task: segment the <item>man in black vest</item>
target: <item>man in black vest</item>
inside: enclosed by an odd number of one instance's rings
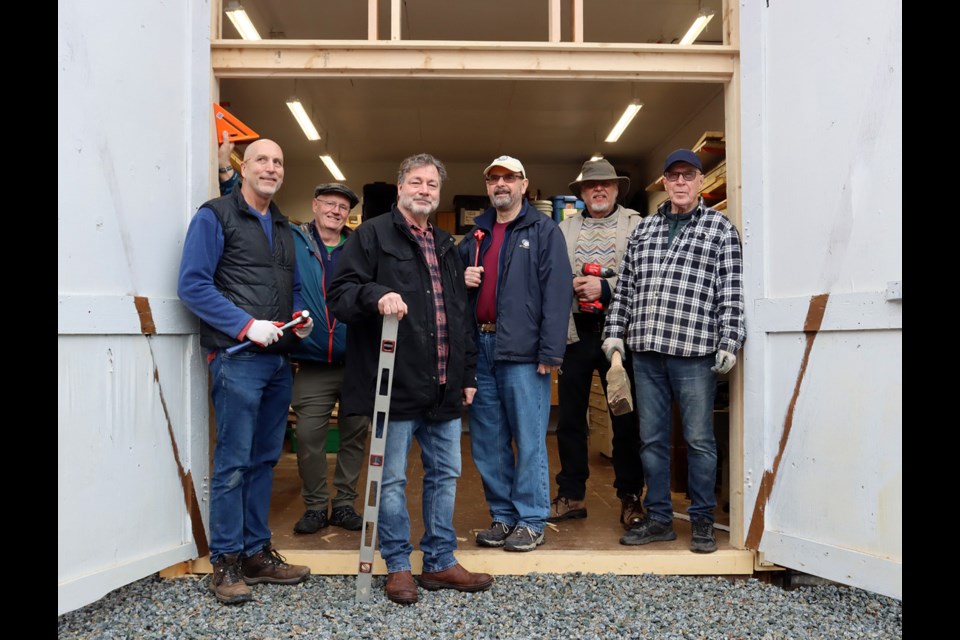
[[[214,569],[209,588],[220,602],[232,605],[253,599],[248,585],[264,582],[296,585],[309,575],[309,567],[289,565],[271,546],[268,519],[274,467],[281,451],[291,396],[292,376],[288,354],[312,329],[312,320],[304,321],[288,334],[278,328],[303,310],[295,264],[295,250],[289,222],[272,200],[284,180],[283,150],[271,140],[259,140],[247,147],[241,167],[242,188],[204,204],[191,222],[185,239],[177,293],[185,305],[201,320],[201,345],[207,350],[217,427],[217,437],[210,491],[210,558]],[[247,339],[255,345],[231,355],[224,350]]]

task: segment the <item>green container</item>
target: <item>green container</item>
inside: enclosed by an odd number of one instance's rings
[[[339,429],[333,425],[328,428],[328,433],[326,443],[326,449],[327,453],[338,453],[340,446],[340,440]]]
[[[326,453],[338,453],[340,446],[340,442],[339,429],[335,426],[329,426],[326,444]],[[297,440],[296,429],[287,427],[286,435],[290,442],[290,451],[297,454]]]

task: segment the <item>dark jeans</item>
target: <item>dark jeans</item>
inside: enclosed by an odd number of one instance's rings
[[[556,476],[559,496],[574,500],[581,500],[585,497],[586,481],[589,476],[587,414],[593,374],[597,370],[605,395],[607,389],[606,374],[610,366],[601,350],[602,318],[579,318],[575,315],[580,341],[567,346],[558,380],[558,389],[560,414],[557,430],[557,438],[561,469]],[[644,485],[643,469],[640,458],[640,440],[636,412],[611,417],[613,432],[613,462],[615,477],[614,485],[618,496],[641,493]],[[629,359],[623,364],[632,378],[632,369]]]

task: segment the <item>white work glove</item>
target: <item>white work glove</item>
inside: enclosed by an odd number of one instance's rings
[[[622,359],[625,359],[625,348],[623,339],[610,337],[604,340],[601,346],[602,351],[608,360],[611,360],[613,352],[616,351],[620,353]]]
[[[710,369],[719,374],[725,374],[731,370],[735,366],[737,359],[733,353],[723,350],[718,350],[716,353],[715,365]]]
[[[300,339],[304,339],[308,337],[314,328],[314,323],[312,318],[308,314],[307,318],[299,324],[294,326],[294,334]],[[301,312],[298,311],[293,314],[294,319],[295,318],[301,317]]]
[[[283,335],[283,331],[271,321],[261,320],[254,320],[247,331],[245,337],[256,344],[262,347],[268,346],[278,341]]]

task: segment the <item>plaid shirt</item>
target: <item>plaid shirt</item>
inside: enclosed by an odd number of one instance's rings
[[[430,273],[432,293],[435,315],[437,348],[438,384],[447,384],[447,365],[449,352],[448,329],[441,278],[434,239],[434,229],[432,224],[428,223],[426,229],[422,230],[414,224],[409,224],[410,231],[418,244],[424,257]]]
[[[630,236],[627,249],[620,267],[619,279],[607,316],[604,337],[624,338],[626,346],[633,351],[650,351],[682,357],[711,355],[720,349],[736,354],[745,339],[741,244],[737,228],[718,211],[704,206],[702,198],[690,221],[668,247],[668,222],[665,215],[671,205],[668,200],[655,214],[643,219]]]

